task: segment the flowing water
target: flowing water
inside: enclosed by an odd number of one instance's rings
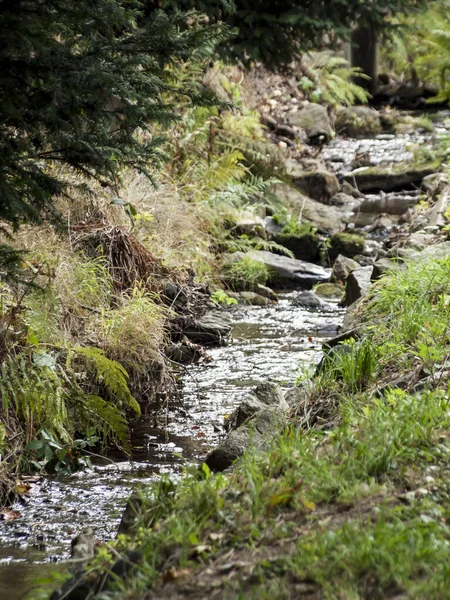
[[[286,387],[292,386],[301,369],[317,362],[320,358],[322,341],[335,335],[344,312],[331,303],[326,310],[314,312],[295,307],[292,302],[296,292],[281,295],[279,304],[266,307],[232,307],[230,311],[234,323],[229,344],[209,350],[211,361],[184,369],[179,396],[172,399],[166,411],[156,421],[142,419],[134,428],[132,434],[133,454],[130,461],[121,458],[95,465],[92,471],[79,473],[61,480],[43,479],[33,484],[25,504],[16,504],[11,508],[21,514],[18,518],[0,523],[0,599],[15,600],[21,598],[35,578],[54,569],[55,564],[69,557],[71,539],[86,525],[91,526],[99,539],[107,540],[115,536],[124,506],[133,486],[153,481],[164,471],[179,477],[182,466],[200,460],[223,436],[223,417],[234,409],[248,390],[259,382],[271,379]]]
[[[25,502],[12,507],[18,518],[0,522],[0,599],[17,600],[23,597],[36,578],[56,569],[64,569],[64,560],[69,556],[71,539],[86,525],[92,526],[99,539],[107,540],[115,536],[125,503],[135,485],[152,482],[165,471],[179,477],[183,466],[198,461],[220,440],[224,416],[232,411],[249,389],[257,383],[271,379],[286,387],[292,386],[301,367],[316,364],[320,358],[322,341],[335,334],[344,314],[335,304],[323,311],[309,311],[293,306],[293,293],[281,295],[279,304],[267,307],[232,307],[233,326],[230,344],[208,351],[212,361],[185,368],[181,379],[179,395],[171,399],[165,412],[155,420],[142,419],[134,428],[132,435],[133,454],[130,461],[118,455],[96,463],[92,471],[77,474],[62,480],[43,479],[34,483]],[[431,147],[437,137],[449,133],[442,123],[450,114],[446,111],[437,116],[434,131],[399,136],[383,135],[367,140],[337,138],[324,150],[323,157],[331,163],[339,175],[350,171],[356,153],[368,153],[372,165],[413,159],[412,146]],[[375,212],[381,212],[388,201],[392,205],[413,205],[418,197],[417,192],[410,191],[406,194],[400,193],[394,202],[384,194],[367,195],[365,200],[369,223],[372,204]]]

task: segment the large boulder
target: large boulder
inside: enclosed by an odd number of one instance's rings
[[[287,116],[291,124],[304,130],[311,144],[321,144],[329,142],[333,137],[334,134],[330,118],[327,110],[324,106],[317,104],[307,104],[302,109],[288,113]]]
[[[412,164],[408,162],[397,163],[393,165],[372,167],[362,167],[344,175],[344,179],[349,182],[356,185],[360,191],[364,192],[381,190],[387,192],[395,191],[409,185],[420,185],[422,181],[426,176],[436,172],[440,168],[440,164],[437,160],[433,162],[420,164]]]
[[[230,333],[232,320],[229,314],[219,310],[212,310],[197,319],[186,328],[182,333],[193,342],[204,345],[215,345],[224,343]]]
[[[371,286],[372,282],[371,278],[373,270],[373,266],[369,266],[365,267],[361,267],[352,271],[347,278],[346,287],[346,293],[344,301],[344,306],[350,306],[356,301],[366,296]]]
[[[350,222],[352,217],[344,210],[334,206],[327,206],[306,196],[298,190],[287,184],[282,183],[274,186],[273,191],[280,200],[300,222],[309,221],[319,232],[328,234],[342,231],[345,227],[346,223]]]
[[[302,164],[294,160],[289,160],[287,163],[287,173],[292,179],[294,185],[304,192],[307,196],[325,204],[330,204],[330,199],[338,193],[340,188],[339,182],[335,174],[329,172],[326,168],[324,164],[317,160],[311,161],[302,161]]]
[[[335,126],[337,133],[351,137],[373,137],[381,133],[381,127],[380,118],[378,112],[368,107],[362,106],[354,106],[340,109],[337,113],[335,121]]]
[[[314,284],[324,282],[329,280],[331,274],[331,270],[314,264],[265,251],[253,251],[248,253],[249,258],[264,263],[269,269],[269,282],[273,285],[288,288],[297,287],[311,288]]]

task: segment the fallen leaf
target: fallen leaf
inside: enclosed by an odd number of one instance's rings
[[[18,482],[15,487],[15,492],[19,495],[21,496],[26,494],[30,491],[31,487],[31,485],[26,483],[20,482]]]
[[[17,519],[21,517],[21,513],[18,511],[10,509],[4,509],[0,514],[1,519],[4,520],[9,521]]]
[[[184,569],[176,569],[172,567],[166,571],[163,575],[163,583],[166,584],[173,581],[177,580],[184,579],[190,576],[192,572],[191,570],[186,568]]]

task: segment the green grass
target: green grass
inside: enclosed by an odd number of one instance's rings
[[[148,587],[156,586],[157,597],[165,597],[164,588],[158,588],[170,569],[175,582],[178,573],[194,574],[199,596],[221,587],[223,598],[282,598],[309,597],[304,590],[326,599],[394,598],[449,599],[450,555],[450,399],[447,384],[415,394],[395,388],[379,393],[379,380],[391,380],[412,366],[423,377],[445,365],[448,356],[447,339],[450,260],[432,261],[422,265],[412,264],[403,272],[395,272],[379,281],[364,309],[368,325],[362,340],[346,342],[350,351],[331,355],[325,371],[304,390],[310,402],[323,402],[332,397],[336,407],[333,426],[304,428],[298,415],[285,430],[277,432],[264,451],[248,451],[229,475],[212,475],[207,468],[190,471],[176,483],[165,477],[145,491],[132,537],[120,536],[114,551],[121,553],[136,547],[144,557],[136,572],[126,583],[116,579],[107,598],[145,599]],[[105,548],[92,567],[102,574],[114,557]],[[235,561],[245,564],[223,577],[220,567]]]

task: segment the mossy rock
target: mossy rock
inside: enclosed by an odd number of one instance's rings
[[[328,241],[329,247],[328,254],[332,261],[340,254],[346,257],[352,258],[357,255],[362,253],[364,249],[364,238],[358,235],[342,232],[343,233],[338,233],[331,236]]]
[[[375,110],[365,106],[355,106],[340,109],[336,116],[335,125],[337,133],[357,138],[360,137],[370,137],[378,135],[381,131],[381,126],[379,114]]]
[[[303,234],[297,235],[281,232],[274,237],[274,241],[292,251],[296,259],[303,260],[309,262],[320,262],[320,242],[316,234],[309,232]]]
[[[330,299],[342,300],[345,294],[345,286],[339,284],[331,283],[320,283],[313,288],[314,293],[321,298]]]

